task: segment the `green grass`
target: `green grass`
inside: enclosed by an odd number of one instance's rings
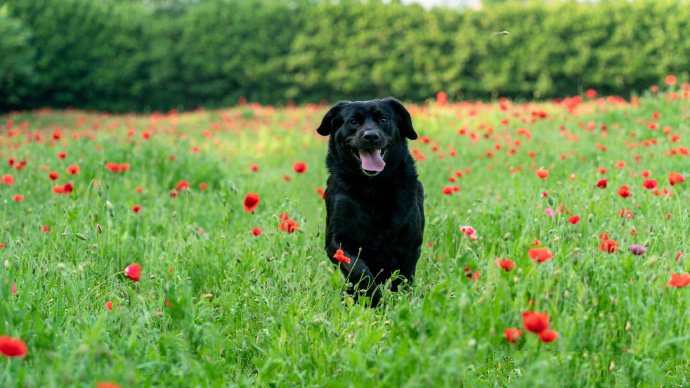
[[[13,174],[15,185],[0,184],[0,243],[0,333],[24,340],[29,352],[23,359],[0,359],[0,386],[91,386],[107,380],[124,386],[227,386],[232,385],[327,386],[688,386],[690,367],[690,289],[666,287],[672,272],[687,272],[687,259],[676,260],[677,251],[686,252],[690,230],[687,182],[672,186],[672,197],[657,196],[642,187],[644,169],[665,188],[671,170],[689,176],[687,155],[665,155],[670,149],[689,144],[688,97],[647,96],[634,105],[599,100],[584,103],[572,114],[559,104],[512,104],[502,111],[497,103],[410,107],[417,132],[430,140],[409,143],[426,157],[416,165],[426,189],[427,228],[414,288],[398,293],[385,292],[383,306],[375,310],[343,299],[344,279],[324,254],[325,205],[316,188],[324,188],[326,140],[314,132],[327,107],[284,109],[253,106],[166,116],[113,116],[71,111],[37,111],[0,117],[0,125],[13,121],[2,134],[0,175]],[[548,312],[559,339],[543,344],[535,334],[525,332],[520,343],[507,343],[503,330],[522,327],[521,312],[529,310]],[[553,259],[539,265],[526,255],[536,238],[554,253]],[[602,231],[620,244],[620,250],[610,255],[597,249]],[[278,231],[280,212],[299,222],[299,232],[290,234]],[[243,197],[250,192],[258,193],[261,201],[255,213],[243,212]],[[144,267],[139,283],[124,277],[124,268],[135,261]],[[106,162],[131,163],[130,171],[116,175],[103,168]],[[52,187],[70,181],[76,188],[70,196],[53,194]],[[518,267],[507,273],[494,263],[497,257],[513,259]],[[479,238],[474,242],[459,231],[464,224],[475,228]],[[192,187],[173,198],[169,193],[183,179]],[[635,257],[627,247],[643,243],[648,252]],[[8,165],[9,157],[28,162],[20,172]],[[629,184],[632,196],[624,199],[616,193],[621,184]],[[304,175],[291,170],[297,160],[308,163]],[[548,179],[539,179],[534,171],[541,166],[550,172]],[[461,191],[444,196],[445,185],[460,185]],[[476,281],[465,277],[466,266],[481,274]],[[67,176],[68,165],[79,165],[80,174]],[[466,172],[454,183],[447,181],[457,170]],[[56,183],[47,179],[50,170],[61,174]],[[595,187],[602,177],[609,181],[606,190]],[[623,208],[634,212],[630,220],[618,214]],[[567,222],[571,214],[582,217],[576,226]],[[655,138],[656,145],[628,147]],[[250,233],[255,226],[264,230],[257,238]],[[22,203],[11,200],[16,193],[25,196]],[[62,139],[53,141],[52,132],[61,131]],[[135,203],[143,207],[139,214],[130,210]],[[647,128],[651,121],[659,123],[657,131]]]

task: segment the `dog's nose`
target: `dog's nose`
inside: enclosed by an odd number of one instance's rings
[[[368,130],[363,133],[363,139],[367,141],[371,142],[379,140],[380,137],[377,131],[373,130]]]

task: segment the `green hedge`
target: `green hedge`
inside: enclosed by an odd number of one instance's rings
[[[157,0],[147,2],[130,0],[10,0],[0,12],[0,110],[46,106],[83,108],[116,111],[145,111],[219,106],[233,103],[242,97],[262,103],[308,102],[346,98],[361,99],[390,95],[409,100],[425,100],[443,89],[453,99],[486,99],[501,95],[516,98],[548,98],[577,94],[587,87],[606,93],[627,95],[659,82],[667,73],[686,77],[690,66],[690,1],[678,0],[609,1],[597,4],[563,3],[544,5],[499,5],[480,10],[425,9],[417,5],[385,4],[381,1],[255,0]]]

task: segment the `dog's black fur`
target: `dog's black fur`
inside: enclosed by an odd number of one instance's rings
[[[352,287],[348,289],[356,298],[360,292],[369,296],[372,307],[380,303],[381,293],[379,287],[397,271],[401,277],[392,280],[392,290],[396,291],[404,279],[412,282],[420,254],[424,226],[423,187],[419,181],[413,160],[408,150],[407,139],[413,140],[417,138],[409,113],[399,101],[391,97],[380,100],[341,102],[331,108],[326,114],[317,130],[319,134],[330,137],[326,162],[330,174],[325,195],[327,210],[325,246],[327,254],[333,263],[337,264]],[[360,150],[381,150],[385,166],[380,172],[364,170]],[[341,248],[350,260],[350,264],[339,262],[332,257]]]

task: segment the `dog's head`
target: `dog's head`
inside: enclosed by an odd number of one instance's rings
[[[359,169],[365,176],[375,176],[383,172],[386,166],[395,167],[408,154],[407,150],[406,139],[416,139],[417,135],[412,125],[410,114],[398,100],[390,97],[385,99],[368,101],[340,102],[331,108],[326,114],[317,130],[323,136],[331,136],[329,148],[330,156],[336,159],[341,167],[354,171]]]

